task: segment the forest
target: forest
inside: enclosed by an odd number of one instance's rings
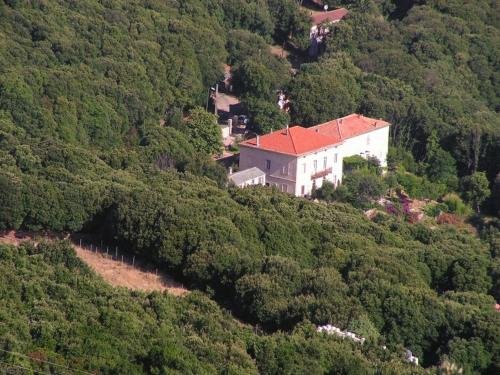
[[[79,0],[0,0],[0,230],[18,230],[90,233],[154,263],[194,290],[186,298],[110,287],[82,262],[66,242],[0,246],[0,368],[16,373],[66,374],[69,369],[106,374],[165,374],[169,373],[272,374],[401,374],[436,373],[493,374],[500,373],[500,315],[493,306],[500,301],[500,63],[499,3],[485,0],[366,0],[324,1],[332,7],[347,6],[350,15],[334,26],[315,57],[308,56],[310,18],[304,5],[294,0]],[[262,133],[294,123],[309,126],[354,112],[392,122],[388,173],[383,177],[376,160],[347,160],[345,184],[336,189],[326,185],[315,193],[316,201],[296,198],[265,187],[238,189],[227,185],[225,170],[210,157],[223,147],[214,131],[217,118],[204,110],[211,85],[223,78],[223,63],[231,66],[236,91],[246,105],[254,132]],[[414,224],[403,215],[377,215],[372,221],[362,212],[388,190],[403,190],[413,198],[434,200],[428,211],[443,211],[467,218],[467,227],[427,221]],[[333,324],[367,338],[364,345],[315,332],[316,325]],[[270,52],[269,45],[284,45],[303,61],[299,68]],[[285,90],[291,99],[291,113],[280,112],[275,104],[277,89]],[[420,359],[420,366],[414,367],[403,360],[405,347]]]

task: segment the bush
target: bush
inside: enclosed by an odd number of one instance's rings
[[[442,198],[442,200],[444,205],[446,206],[447,210],[446,212],[453,213],[461,215],[466,215],[470,214],[470,209],[462,200],[457,194],[451,193],[446,195]]]
[[[437,199],[443,195],[447,192],[447,188],[445,184],[439,183],[433,183],[429,181],[426,177],[421,177],[405,171],[403,168],[399,168],[395,173],[398,183],[403,187],[405,191],[410,197],[418,199],[422,199],[426,198],[431,199]]]
[[[270,101],[253,98],[246,98],[244,101],[245,106],[248,110],[250,121],[250,126],[251,130],[258,134],[264,134],[273,131],[285,128],[290,123],[290,117],[287,113],[280,110],[277,104]]]
[[[347,189],[349,193],[348,199],[351,204],[356,207],[364,208],[370,205],[372,201],[380,198],[386,192],[386,186],[384,181],[382,178],[371,173],[366,169],[361,170],[357,170],[345,175],[343,180],[343,184]]]

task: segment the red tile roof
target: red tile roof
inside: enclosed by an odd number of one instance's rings
[[[295,126],[288,129],[288,131],[284,129],[260,136],[259,137],[259,146],[257,146],[257,137],[240,143],[240,145],[253,147],[275,152],[293,155],[299,155],[304,154],[338,143],[338,141],[331,137],[315,133],[316,134],[311,134],[311,130],[299,126]]]
[[[342,140],[360,135],[390,125],[388,122],[367,117],[357,114],[350,114],[350,115],[315,126],[311,128],[324,135],[331,136],[335,136]]]
[[[348,10],[344,8],[340,8],[335,10],[324,12],[320,12],[316,13],[311,16],[311,20],[313,25],[318,25],[323,22],[338,22],[348,14]]]
[[[300,126],[295,126],[288,129],[284,129],[260,136],[259,139],[259,146],[257,146],[257,139],[255,138],[239,143],[240,145],[252,147],[275,152],[293,155],[300,155],[315,151],[325,147],[341,143],[346,139],[391,125],[387,121],[373,119],[356,114],[352,114],[339,119],[334,120],[309,128],[304,128]]]

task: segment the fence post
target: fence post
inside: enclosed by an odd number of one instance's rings
[[[92,252],[93,248],[93,245],[91,243],[90,245],[90,249]]]
[[[121,257],[121,262],[123,266],[123,254]]]
[[[80,242],[80,247],[82,247],[82,239],[80,238],[79,244]]]
[[[115,258],[118,259],[118,248],[116,245],[115,252]]]
[[[106,253],[108,256],[109,249],[107,245],[106,249]]]
[[[133,263],[132,261],[133,265],[132,263],[133,267],[135,264],[135,254],[133,257]]]

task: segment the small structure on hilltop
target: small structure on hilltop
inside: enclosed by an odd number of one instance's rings
[[[321,38],[326,35],[329,31],[327,26],[339,22],[349,13],[347,9],[343,8],[339,8],[331,11],[320,12],[316,13],[311,16],[311,24],[310,35],[311,39],[316,38]]]
[[[335,10],[315,13],[316,14],[311,15],[311,23],[310,36],[311,44],[309,50],[309,55],[313,57],[319,54],[320,46],[326,36],[330,31],[329,25],[340,22],[349,12],[344,8],[340,8]]]
[[[232,174],[232,169],[230,166],[229,171],[228,180],[235,185],[242,188],[247,186],[256,185],[265,185],[266,180],[266,176],[265,172],[256,167],[249,168]]]

